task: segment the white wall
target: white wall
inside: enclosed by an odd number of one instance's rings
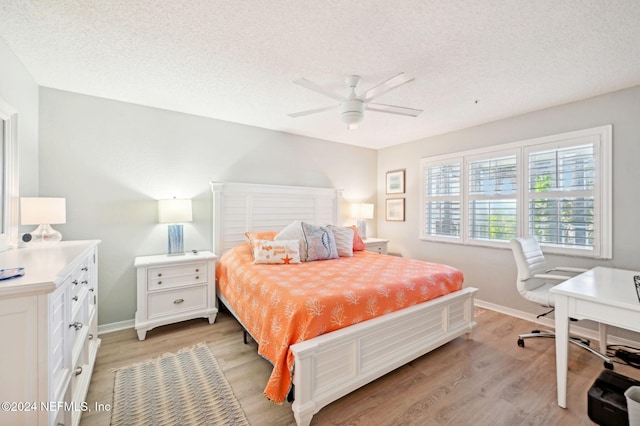
[[[19,165],[19,177],[20,195],[25,196],[32,196],[37,195],[38,189],[38,122],[39,88],[34,79],[14,54],[9,49],[4,40],[0,37],[0,98],[18,112],[18,139],[20,160]]]
[[[588,267],[602,265],[640,270],[640,166],[640,86],[632,88],[487,124],[380,150],[378,154],[378,209],[384,209],[384,175],[386,171],[405,168],[407,173],[406,222],[386,222],[378,216],[378,235],[390,239],[390,250],[405,256],[451,264],[463,270],[466,284],[480,288],[477,299],[531,313],[541,313],[539,308],[521,298],[515,288],[516,270],[511,251],[507,249],[482,248],[442,243],[419,241],[420,159],[430,156],[461,151],[609,124],[613,124],[613,233],[613,259],[609,261],[594,261],[578,258],[550,257],[550,263]]]
[[[342,188],[345,200],[376,202],[376,151],[273,131],[41,87],[40,96],[40,196],[62,196],[67,198],[67,224],[54,227],[62,232],[64,239],[101,239],[99,273],[100,282],[99,323],[106,324],[133,319],[136,306],[134,256],[165,253],[167,244],[166,225],[157,224],[157,199],[175,197],[192,198],[194,222],[185,225],[185,249],[212,249],[212,197],[209,181],[225,181]],[[375,233],[375,222],[370,224]]]

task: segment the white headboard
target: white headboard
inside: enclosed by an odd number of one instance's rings
[[[340,217],[341,197],[342,190],[327,188],[301,187],[242,183],[210,182],[213,195],[213,252],[219,256],[234,246],[246,240],[245,232],[276,231],[282,229],[295,220],[299,220],[317,225],[335,224]]]

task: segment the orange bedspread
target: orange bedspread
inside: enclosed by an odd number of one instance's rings
[[[217,271],[219,288],[240,320],[258,342],[258,352],[273,363],[274,368],[264,392],[269,399],[278,403],[284,400],[291,386],[294,357],[289,348],[293,344],[357,323],[462,289],[463,273],[450,266],[361,251],[351,257],[286,265],[254,264],[248,243],[243,243],[230,250],[221,257]]]

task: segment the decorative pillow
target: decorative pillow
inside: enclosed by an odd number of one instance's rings
[[[288,240],[299,240],[300,245],[299,250],[301,261],[306,261],[307,253],[307,245],[305,240],[305,236],[302,227],[302,221],[296,220],[283,229],[283,230],[276,234],[273,240],[277,241]]]
[[[354,230],[353,249],[355,251],[364,251],[365,249],[365,245],[361,237],[358,229],[357,226],[350,226],[351,229]]]
[[[302,228],[305,238],[307,246],[307,253],[306,262],[310,261],[331,259],[335,259],[339,257],[333,233],[326,227],[312,225],[302,222]]]
[[[273,240],[278,231],[264,231],[262,232],[245,232],[245,235],[249,241],[252,253],[253,255],[254,245],[255,247],[254,240]]]
[[[254,263],[259,264],[289,264],[300,263],[299,244],[299,240],[284,240],[280,241],[264,240],[254,240],[254,246],[253,251],[254,259]]]
[[[344,227],[331,225],[326,226],[332,231],[335,239],[337,249],[339,256],[346,257],[352,257],[353,255],[354,230],[348,227]]]

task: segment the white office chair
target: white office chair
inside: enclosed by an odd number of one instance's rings
[[[585,269],[565,267],[548,268],[545,258],[535,237],[532,236],[510,240],[517,267],[517,289],[524,298],[545,307],[552,309],[538,316],[538,318],[553,312],[554,304],[554,295],[549,291],[552,287],[576,274],[587,271]],[[609,358],[591,348],[589,340],[570,336],[570,342],[585,349],[597,356],[604,361],[605,368],[612,370],[613,366]],[[525,339],[536,337],[555,338],[555,333],[548,331],[534,330],[530,333],[520,334],[518,338],[518,346],[523,347]]]

